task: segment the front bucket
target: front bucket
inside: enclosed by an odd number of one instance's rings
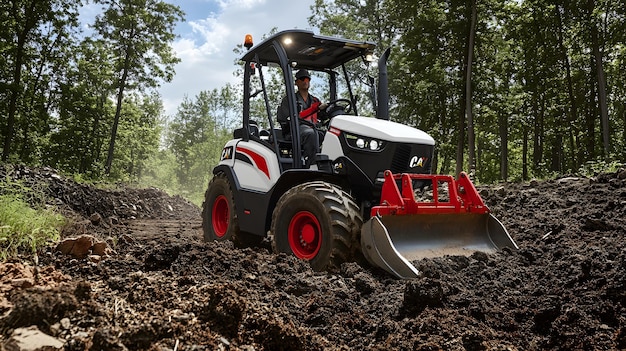
[[[400,278],[418,278],[419,272],[410,262],[426,258],[441,257],[449,255],[459,255],[468,256],[477,251],[492,253],[504,247],[518,248],[502,224],[490,213],[481,214],[471,213],[453,213],[451,214],[427,214],[393,215],[378,217],[374,216],[363,225],[361,232],[361,242],[364,255],[371,264],[379,267]]]

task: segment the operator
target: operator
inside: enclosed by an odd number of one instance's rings
[[[310,81],[311,80],[309,72],[305,69],[300,69],[295,76],[295,85],[297,86],[296,97],[296,103],[300,119],[299,128],[301,144],[303,149],[303,154],[305,161],[305,167],[308,168],[314,162],[316,153],[319,151],[319,147],[324,138],[324,132],[315,128],[315,126],[318,122],[318,111],[326,108],[326,104],[321,103],[319,99],[309,93]],[[282,125],[289,124],[289,108],[287,96],[282,101],[277,113],[277,119]]]

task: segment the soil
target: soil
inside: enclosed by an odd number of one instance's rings
[[[626,343],[626,171],[601,174],[591,178],[570,176],[544,181],[478,187],[484,200],[518,245],[520,250],[505,249],[497,253],[424,259],[414,262],[423,275],[413,280],[399,280],[365,264],[345,263],[337,272],[315,272],[304,262],[283,254],[275,255],[267,247],[237,248],[227,242],[202,242],[200,209],[179,197],[171,197],[157,189],[135,189],[101,190],[63,178],[53,170],[0,167],[0,174],[43,186],[54,203],[75,219],[63,232],[63,238],[88,234],[109,244],[111,251],[108,256],[78,258],[57,252],[54,244],[39,253],[37,261],[13,260],[0,264],[0,290],[5,302],[0,304],[0,343],[6,343],[16,328],[36,326],[39,330],[63,341],[66,350],[625,350]]]

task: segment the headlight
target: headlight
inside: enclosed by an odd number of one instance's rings
[[[370,150],[372,150],[374,151],[379,149],[379,144],[377,140],[371,140],[370,143]]]
[[[348,145],[353,148],[361,150],[378,151],[382,150],[384,146],[384,142],[377,139],[373,139],[361,136],[345,133],[345,137]]]

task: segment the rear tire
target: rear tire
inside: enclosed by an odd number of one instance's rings
[[[313,269],[317,271],[337,269],[343,263],[353,259],[352,251],[353,245],[357,240],[362,223],[362,219],[358,207],[351,196],[332,184],[318,181],[303,184],[292,188],[281,197],[273,211],[271,230],[273,234],[272,245],[273,251],[277,253],[284,252],[308,261]]]
[[[229,182],[226,176],[222,173],[217,173],[211,180],[205,195],[205,202],[203,203],[202,222],[204,237],[204,241],[223,241],[230,240],[234,242],[236,246],[242,247],[255,246],[262,242],[263,237],[246,233],[240,231],[233,193]]]

